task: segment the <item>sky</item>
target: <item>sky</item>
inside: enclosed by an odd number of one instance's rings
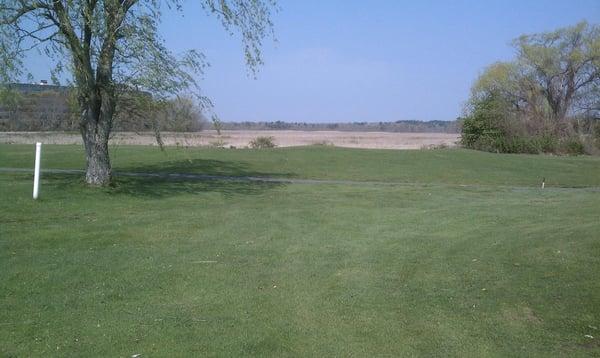
[[[264,63],[255,79],[246,69],[239,36],[231,36],[193,1],[187,1],[182,13],[165,12],[161,27],[167,46],[177,53],[196,48],[204,53],[210,65],[200,80],[202,92],[212,100],[215,113],[224,121],[349,122],[371,122],[405,120],[452,120],[461,114],[472,83],[486,66],[494,62],[515,58],[511,40],[522,34],[549,31],[585,20],[592,23],[600,23],[600,0],[472,0],[434,1],[366,0],[279,0],[279,12],[273,15],[276,39],[266,39],[263,48]],[[49,78],[48,64],[41,58],[29,59],[30,72],[37,78]]]

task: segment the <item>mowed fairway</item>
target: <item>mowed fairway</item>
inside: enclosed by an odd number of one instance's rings
[[[0,172],[0,355],[12,357],[85,356],[153,357],[176,356],[474,356],[566,356],[571,357],[600,355],[600,158],[502,155],[459,150],[397,151],[312,147],[265,150],[159,149],[146,147],[114,147],[112,154],[116,172],[159,172],[335,180],[339,182],[303,184],[155,178],[117,176],[114,188],[86,189],[79,175],[43,174],[40,201],[31,200],[31,174]],[[78,146],[44,146],[43,168],[83,168],[83,152]],[[33,146],[0,145],[0,168],[32,168]],[[538,188],[544,176],[548,187]]]

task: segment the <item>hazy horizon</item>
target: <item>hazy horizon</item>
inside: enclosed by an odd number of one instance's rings
[[[600,1],[585,0],[565,2],[536,0],[525,3],[512,1],[474,1],[401,3],[394,1],[383,1],[378,3],[331,1],[324,3],[313,1],[298,2],[280,1],[281,12],[274,15],[276,42],[265,40],[263,53],[265,61],[255,79],[248,75],[239,39],[228,35],[215,20],[204,15],[198,4],[185,4],[183,14],[166,13],[161,26],[167,46],[177,53],[193,48],[201,50],[210,64],[200,82],[204,94],[213,101],[216,114],[225,122],[272,121],[317,123],[392,122],[399,120],[453,120],[460,115],[472,82],[486,66],[496,61],[512,59],[514,53],[510,41],[521,34],[549,31],[585,20],[592,22],[600,18]],[[50,79],[49,63],[45,56],[30,55],[25,64],[36,80]]]

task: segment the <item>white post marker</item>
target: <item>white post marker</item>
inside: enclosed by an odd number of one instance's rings
[[[41,146],[42,144],[39,142],[36,143],[35,162],[34,176],[33,195],[33,199],[38,199],[39,189],[40,166]]]

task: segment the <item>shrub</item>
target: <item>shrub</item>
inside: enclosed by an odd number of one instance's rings
[[[423,145],[422,144],[421,149],[426,150],[442,150],[450,148],[448,144],[444,143],[440,143],[442,144],[435,144]]]
[[[535,154],[539,153],[540,151],[538,144],[536,140],[531,138],[526,138],[518,136],[511,137],[501,138],[497,140],[496,145],[497,151],[503,153],[510,153],[514,154],[518,153]]]
[[[538,138],[538,142],[540,151],[544,153],[555,153],[559,147],[559,143],[558,139],[554,136],[550,134],[544,134]]]
[[[468,148],[493,152],[506,153],[525,153],[529,154],[550,153],[561,153],[573,155],[577,155],[594,152],[592,144],[596,141],[591,134],[583,137],[576,134],[574,129],[557,130],[556,126],[549,125],[540,119],[525,118],[514,114],[507,109],[507,103],[493,93],[481,98],[471,99],[469,115],[463,121],[461,143]]]
[[[462,130],[461,143],[467,148],[490,151],[499,151],[504,137],[504,134],[500,126],[502,119],[501,107],[495,96],[491,95],[476,101],[472,105],[471,113],[462,121]]]
[[[331,141],[323,140],[321,141],[317,141],[312,143],[313,146],[334,146],[334,145]]]
[[[210,146],[214,148],[225,148],[226,143],[227,144],[223,139],[219,138],[218,139],[214,141],[209,143]]]
[[[600,123],[595,123],[592,130],[592,140],[599,149],[600,147]]]
[[[274,142],[274,137],[270,136],[260,136],[248,142],[251,148],[258,149],[272,148],[276,147],[275,143]]]
[[[580,155],[585,154],[585,147],[582,141],[577,137],[571,137],[566,139],[563,143],[563,150],[566,154],[573,155]]]

